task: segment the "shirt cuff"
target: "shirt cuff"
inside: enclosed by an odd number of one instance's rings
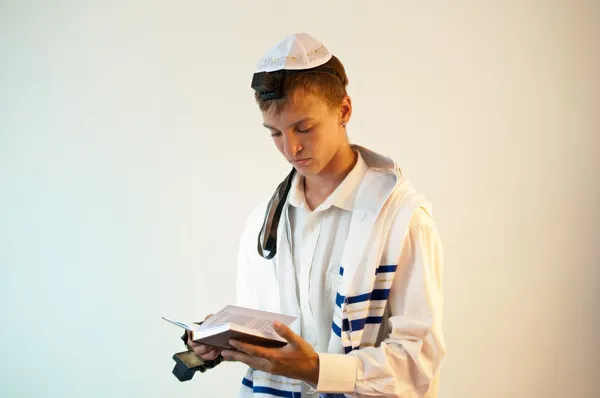
[[[319,377],[317,385],[307,384],[310,389],[309,394],[313,394],[317,392],[324,393],[353,393],[355,389],[357,373],[357,358],[351,355],[324,353],[318,353],[319,359]]]

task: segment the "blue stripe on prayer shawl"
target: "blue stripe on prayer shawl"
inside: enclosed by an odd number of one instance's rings
[[[367,301],[372,300],[387,300],[389,296],[390,289],[375,289],[370,293],[366,293],[361,295],[346,297],[336,293],[336,305],[340,308],[342,308],[342,305],[346,300],[348,304],[353,304]]]
[[[347,303],[349,304],[353,304],[368,301],[371,299],[372,292],[368,293],[367,293],[355,296],[351,296],[347,298]]]
[[[332,329],[335,334],[339,337],[341,337],[341,329],[333,320],[332,325]]]
[[[344,318],[342,321],[342,328],[344,331],[348,331],[350,330],[349,327],[349,323],[348,319]]]
[[[253,388],[253,381],[248,379],[245,376],[242,381],[242,384],[247,387],[252,388]]]
[[[390,292],[391,289],[374,289],[372,293],[371,300],[387,300],[389,296]]]
[[[389,295],[389,289],[378,289],[380,290],[375,290],[371,293],[356,296],[352,296],[347,298],[349,304],[350,304],[372,300],[386,300]],[[376,274],[385,273],[392,273],[396,271],[398,265],[380,265],[376,270]],[[336,293],[336,297],[335,302],[338,307],[342,309],[342,305],[346,299],[346,297]],[[342,277],[344,273],[344,269],[341,265],[339,269],[339,273]]]
[[[254,386],[253,381],[248,379],[244,377],[241,383],[245,386],[253,389],[253,393],[261,394],[269,394],[275,396],[286,398],[301,398],[301,392],[295,392],[283,390],[275,389],[270,387],[260,386]]]
[[[358,331],[364,329],[365,324],[381,324],[384,317],[378,316],[373,316],[375,317],[370,317],[352,320],[350,323],[347,319],[343,319],[343,323],[342,328],[343,331]],[[351,330],[350,328],[351,325]]]
[[[397,269],[397,265],[382,265],[377,268],[376,268],[375,272],[376,274],[383,273],[388,273],[395,272]],[[339,268],[339,275],[342,276],[344,275],[344,269],[341,265]]]
[[[387,300],[389,296],[390,289],[374,289],[371,293],[367,293],[356,296],[351,296],[346,299],[348,304],[353,304],[367,301],[372,300],[370,301],[377,300]]]
[[[382,265],[376,269],[376,274],[383,273],[388,273],[395,272],[397,268],[397,265]]]
[[[336,301],[335,299],[336,304],[340,309],[345,299],[345,296],[343,296],[338,293],[336,293]]]
[[[288,398],[301,398],[301,392],[295,392],[283,390],[276,389],[269,387],[254,387],[252,392],[259,394],[268,394],[279,397]]]

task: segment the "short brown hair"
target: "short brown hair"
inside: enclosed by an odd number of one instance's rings
[[[268,111],[273,106],[275,106],[275,112],[280,113],[286,106],[293,95],[300,89],[307,93],[311,93],[320,96],[330,107],[334,108],[340,106],[344,97],[347,95],[346,88],[348,84],[348,78],[343,65],[337,57],[333,56],[324,66],[334,69],[335,76],[328,73],[317,72],[313,73],[300,73],[294,74],[284,77],[282,82],[283,88],[283,97],[278,99],[265,100],[261,100],[258,92],[255,92],[255,98],[261,111]]]

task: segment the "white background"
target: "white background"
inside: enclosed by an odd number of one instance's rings
[[[182,348],[179,329],[159,319],[162,315],[187,320],[200,319],[234,300],[235,258],[238,238],[248,211],[271,192],[289,170],[269,139],[249,86],[254,66],[264,52],[289,33],[306,31],[319,39],[346,64],[355,111],[348,130],[352,141],[395,158],[411,182],[432,201],[445,248],[445,334],[449,353],[443,369],[440,397],[599,397],[599,375],[600,193],[600,4],[596,1],[315,2],[283,1],[0,1],[0,327],[0,397],[232,397],[236,394],[244,368],[228,363],[185,384],[172,377],[172,354]]]

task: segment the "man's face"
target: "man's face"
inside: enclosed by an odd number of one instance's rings
[[[349,109],[349,99],[345,99],[341,109],[333,109],[319,97],[315,95],[297,92],[290,100],[286,106],[279,114],[275,114],[273,106],[269,111],[263,113],[264,126],[270,130],[274,142],[277,148],[290,164],[294,166],[301,175],[308,176],[317,175],[325,169],[340,148],[347,143],[346,131],[341,125],[344,111]]]

